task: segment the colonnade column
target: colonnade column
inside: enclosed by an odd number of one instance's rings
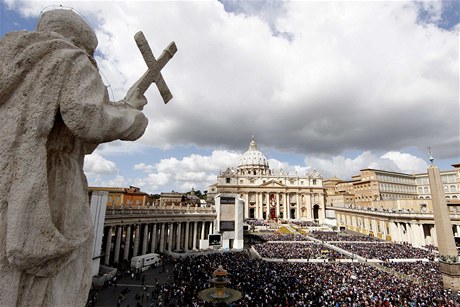
[[[202,221],[204,222],[201,222],[202,227],[201,228],[201,234],[200,239],[203,240],[205,239],[205,223],[207,222]]]
[[[176,237],[176,250],[180,250],[181,248],[181,224],[183,223],[179,222],[177,226]]]
[[[112,231],[112,226],[109,226],[107,230],[106,245],[105,253],[105,257],[104,261],[105,265],[109,265],[111,247]]]
[[[186,221],[185,238],[185,244],[184,242],[185,247],[185,251],[188,251],[189,249],[189,232],[190,222],[188,221]]]
[[[151,245],[150,249],[152,253],[154,253],[156,252],[157,242],[157,223],[153,223],[152,226],[151,241]]]
[[[195,221],[194,223],[193,236],[193,249],[196,249],[197,233],[197,223],[199,223]]]
[[[211,220],[209,227],[209,234],[213,234],[213,223]]]
[[[140,242],[140,225],[135,225],[135,235],[134,242],[133,257],[138,255],[139,246]]]
[[[160,242],[159,252],[162,253],[164,252],[165,233],[165,223],[162,223],[161,225]]]
[[[173,233],[174,223],[170,223],[168,226],[168,249],[167,249],[170,253],[172,250],[172,245]]]
[[[142,253],[143,255],[147,253],[147,247],[149,231],[149,224],[146,224],[144,225],[143,236]]]
[[[129,258],[129,254],[131,237],[131,225],[128,225],[127,228],[126,233],[127,231],[126,235],[124,247],[124,255],[123,259],[126,260]]]
[[[117,226],[116,234],[116,238],[114,256],[114,263],[118,263],[119,261],[119,257],[121,242],[122,230],[122,226],[118,225],[120,226]]]

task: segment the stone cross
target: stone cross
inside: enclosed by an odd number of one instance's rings
[[[144,94],[151,84],[154,83],[156,84],[165,104],[173,97],[170,91],[161,74],[161,70],[172,57],[173,57],[177,50],[177,48],[174,42],[171,42],[161,55],[158,60],[156,60],[146,39],[142,31],[138,31],[134,36],[136,43],[146,63],[148,68],[146,73],[142,76],[138,82],[137,88],[139,89],[140,94]]]

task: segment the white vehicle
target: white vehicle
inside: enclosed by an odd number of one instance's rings
[[[160,255],[155,253],[152,253],[148,254],[132,257],[131,262],[131,267],[137,269],[141,269],[142,271],[146,270],[150,267],[158,266],[160,263]]]

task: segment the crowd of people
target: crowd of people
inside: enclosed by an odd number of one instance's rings
[[[429,261],[418,261],[414,262],[385,262],[380,264],[396,273],[409,277],[411,279],[424,284],[432,287],[436,287],[439,281],[442,277],[439,266],[439,262]]]
[[[317,227],[320,225],[316,222],[312,221],[291,221],[290,223],[298,226],[303,228],[308,227]]]
[[[381,260],[398,259],[433,259],[433,254],[427,250],[422,249],[413,247],[409,245],[403,244],[379,242],[375,243],[358,243],[341,242],[337,243],[332,243],[332,245],[354,254],[358,255],[367,259],[377,259]]]
[[[245,219],[244,222],[249,225],[254,226],[268,226],[268,224],[265,220],[261,219]]]
[[[342,259],[347,257],[340,253],[327,247],[322,244],[311,242],[313,243],[270,243],[258,244],[254,245],[254,248],[262,258],[289,259]]]
[[[359,235],[344,233],[332,231],[313,231],[309,233],[309,237],[310,236],[316,239],[327,242],[343,241],[370,242],[376,242],[380,241],[379,239],[371,236]]]
[[[213,271],[221,264],[228,272],[230,281],[228,287],[241,292],[242,298],[232,304],[232,306],[413,306],[456,306],[460,303],[460,299],[456,294],[442,288],[442,283],[438,276],[433,275],[433,282],[429,284],[415,283],[409,279],[395,276],[363,263],[312,263],[268,262],[258,259],[252,259],[244,252],[227,253],[198,256],[175,260],[172,280],[168,283],[160,286],[152,292],[151,306],[200,306],[214,306],[214,303],[208,303],[201,301],[198,297],[199,292],[212,286],[211,280]]]
[[[307,236],[298,234],[266,233],[264,234],[245,234],[246,247],[251,244],[262,258],[275,258],[285,260],[276,262],[266,261],[257,257],[247,250],[238,252],[226,252],[192,256],[178,259],[168,257],[164,259],[171,271],[170,277],[166,283],[161,284],[156,281],[154,287],[149,289],[143,287],[144,291],[138,301],[149,304],[140,306],[220,306],[200,300],[198,292],[213,287],[213,273],[221,264],[229,274],[229,287],[241,292],[242,298],[234,302],[231,306],[277,306],[281,307],[306,306],[460,306],[460,294],[443,288],[442,279],[437,262],[432,261],[371,263],[365,262],[337,262],[333,260],[348,257],[320,243],[309,240]],[[368,259],[378,259],[385,260],[399,258],[413,259],[430,258],[433,254],[431,250],[414,248],[408,245],[388,243],[364,236],[326,232],[313,232],[311,236],[323,241],[330,241],[339,248]],[[300,262],[285,261],[289,259],[329,259],[325,262],[304,261]]]
[[[274,232],[276,233],[268,233],[260,234],[259,236],[265,241],[313,241],[307,237],[303,235],[299,234],[287,233],[289,234],[278,233]]]

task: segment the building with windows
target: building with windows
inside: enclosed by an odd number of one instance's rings
[[[89,187],[89,192],[99,191],[108,193],[107,200],[107,206],[115,208],[126,207],[142,207],[153,203],[153,199],[148,193],[142,192],[139,188],[132,186],[128,188],[116,187]]]
[[[219,174],[216,183],[208,187],[208,200],[213,200],[217,194],[233,194],[244,200],[243,214],[245,219],[284,220],[315,220],[323,223],[325,216],[325,212],[323,179],[319,173],[314,170],[310,174],[300,175],[293,175],[281,170],[277,171],[271,170],[264,154],[257,149],[257,145],[253,137],[248,149],[242,156],[236,169],[228,168]]]
[[[428,173],[414,174],[408,174],[372,169],[362,169],[359,175],[353,176],[351,181],[342,181],[337,178],[323,181],[326,188],[326,212],[333,211],[336,225],[354,231],[392,241],[409,243],[415,246],[437,245],[431,194],[428,178]],[[460,164],[453,164],[454,170],[441,171],[441,179],[450,215],[454,236],[460,237]]]

